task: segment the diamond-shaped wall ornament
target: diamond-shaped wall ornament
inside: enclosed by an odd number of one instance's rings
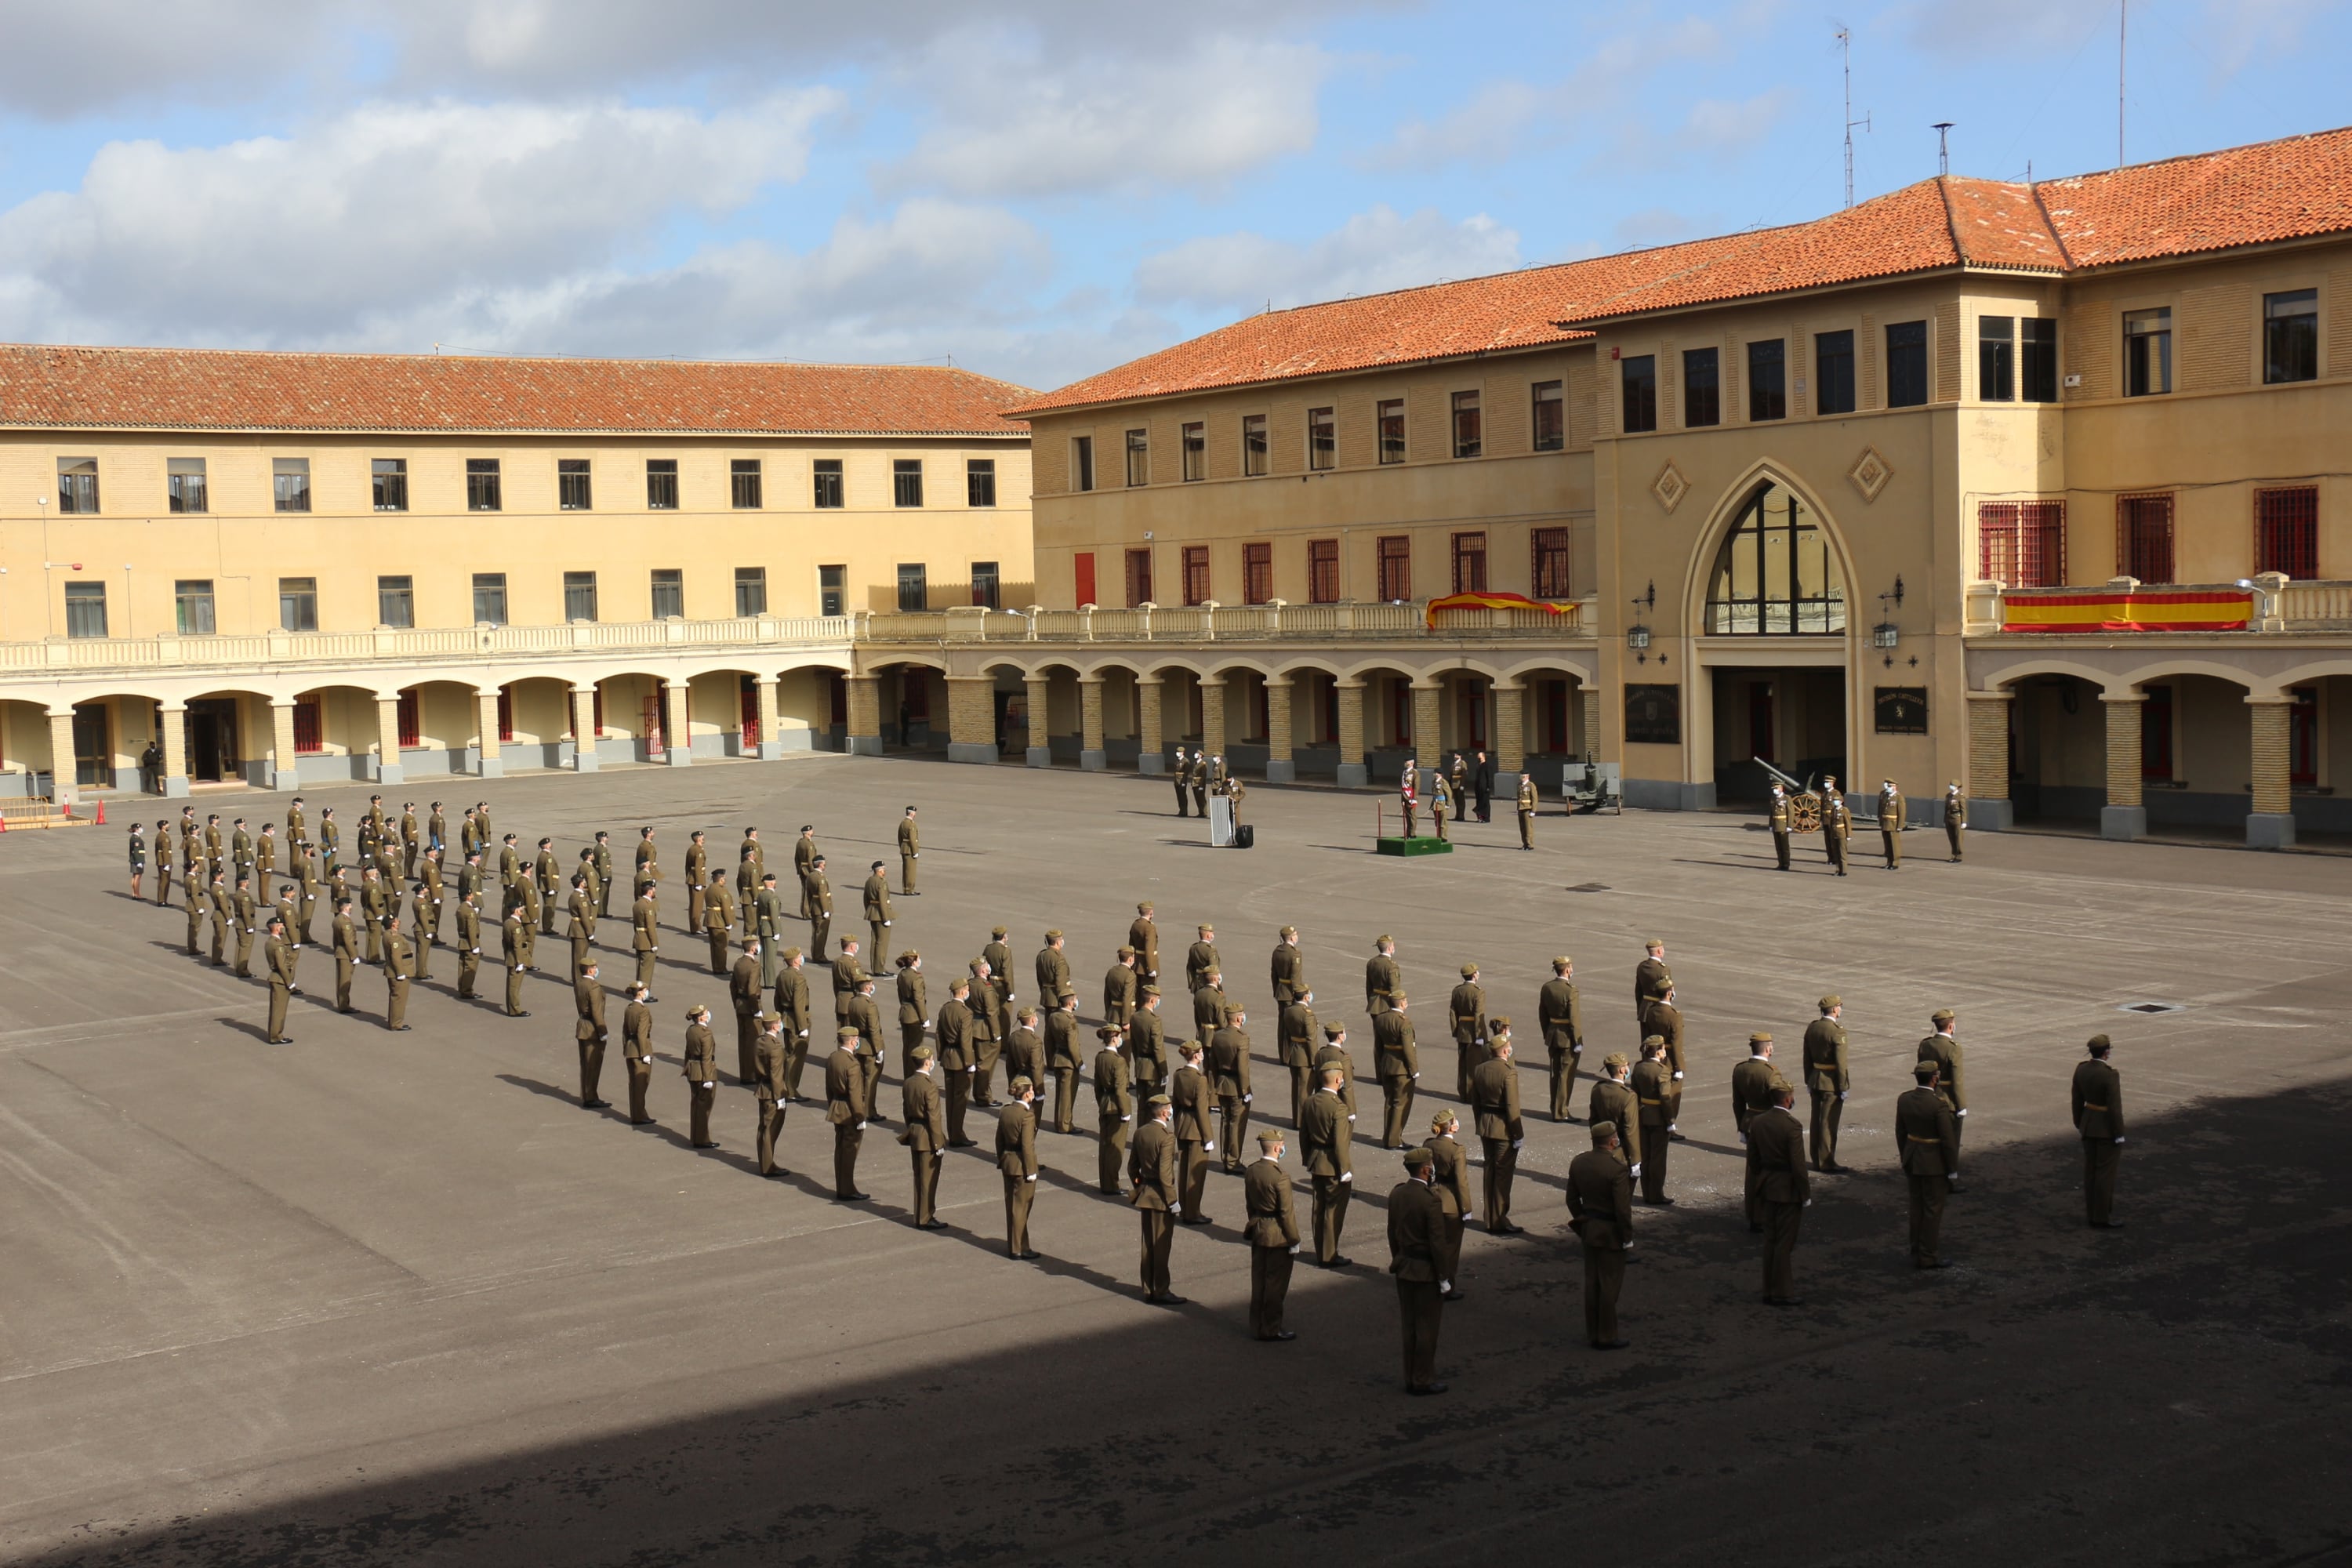
[[[1847,477],[1866,501],[1874,502],[1890,481],[1893,472],[1891,467],[1874,447],[1865,447],[1847,473]]]
[[[1667,513],[1672,514],[1689,491],[1690,484],[1673,461],[1668,460],[1654,482],[1653,490]]]

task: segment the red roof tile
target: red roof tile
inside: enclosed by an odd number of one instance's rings
[[[2352,228],[2352,127],[2041,184],[2035,190],[2074,268],[2085,268],[2343,232]]]
[[[1012,384],[947,367],[397,355],[68,347],[0,344],[0,426],[481,433],[940,435],[1021,436],[1027,428],[1006,412],[1034,393]]]

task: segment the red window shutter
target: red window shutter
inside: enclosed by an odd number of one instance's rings
[[[1097,603],[1095,552],[1081,552],[1075,554],[1076,596],[1077,605],[1083,605]]]

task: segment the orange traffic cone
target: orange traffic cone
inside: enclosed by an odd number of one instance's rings
[[[94,819],[94,826],[106,826],[105,802],[102,796],[96,802],[96,814]]]

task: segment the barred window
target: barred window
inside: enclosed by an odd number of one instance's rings
[[[2175,581],[2174,547],[2174,497],[2169,493],[2119,497],[2117,500],[2117,565],[2119,574],[2150,584],[2168,584]]]
[[[1531,530],[1532,579],[1534,596],[1545,599],[1571,598],[1570,530],[1564,527],[1549,527]]]
[[[1339,543],[1337,539],[1310,540],[1307,545],[1309,601],[1315,604],[1336,604],[1340,598]]]
[[[2316,548],[2317,491],[2315,486],[2257,490],[2255,497],[2257,572],[2278,572],[2295,579],[2314,579],[2319,576]]]
[[[1272,543],[1268,542],[1248,542],[1244,545],[1244,600],[1248,605],[1264,605],[1273,598]]]
[[[2064,546],[2064,502],[1980,503],[1979,522],[1980,577],[2015,587],[2053,587],[2066,583]]]

